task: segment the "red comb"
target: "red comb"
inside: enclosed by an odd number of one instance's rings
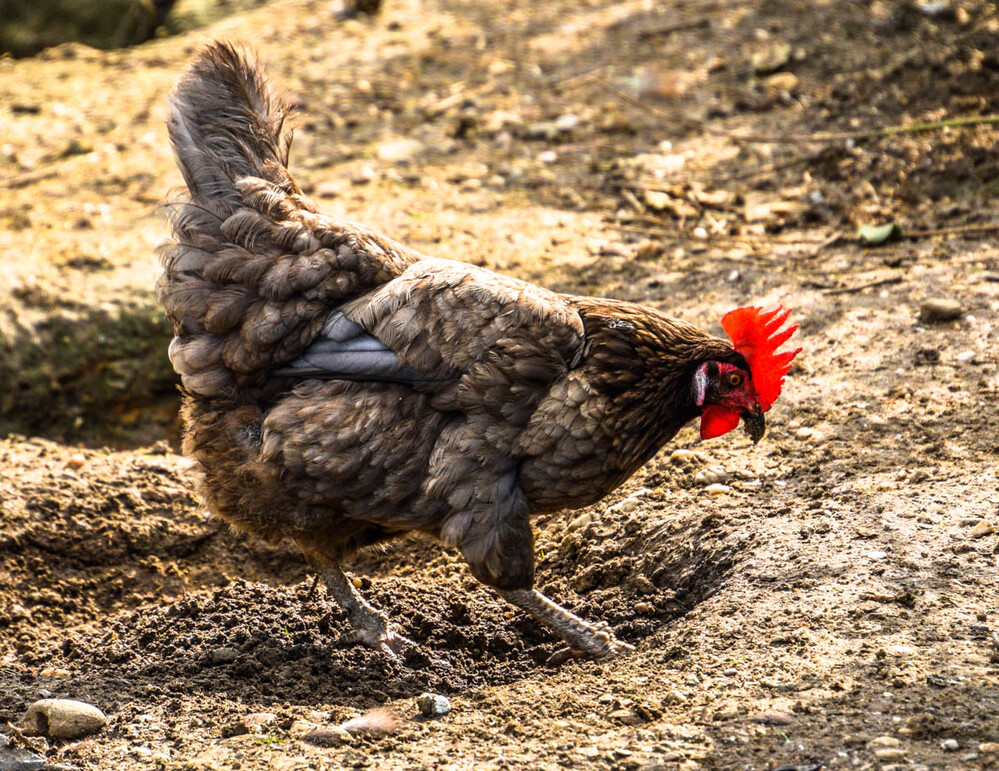
[[[721,319],[722,326],[731,339],[735,349],[745,357],[750,367],[754,386],[764,412],[768,411],[779,396],[786,375],[795,356],[800,352],[801,348],[778,353],[777,349],[791,338],[799,326],[793,325],[781,330],[781,326],[787,321],[790,311],[779,306],[773,310],[765,311],[757,307],[742,307],[729,312]]]

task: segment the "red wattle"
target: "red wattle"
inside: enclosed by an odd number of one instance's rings
[[[701,416],[700,434],[702,441],[722,435],[736,428],[740,421],[740,415],[734,410],[716,405],[710,405],[704,409]]]

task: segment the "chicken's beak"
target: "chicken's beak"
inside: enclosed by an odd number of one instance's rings
[[[753,410],[743,409],[740,413],[740,417],[742,418],[745,431],[755,445],[764,435],[766,429],[764,412],[758,407]]]

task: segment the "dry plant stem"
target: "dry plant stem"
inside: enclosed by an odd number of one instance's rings
[[[821,132],[810,134],[767,134],[741,133],[711,127],[702,121],[687,119],[679,119],[658,109],[598,78],[589,78],[591,82],[622,100],[647,112],[664,121],[690,129],[699,130],[709,134],[727,137],[735,142],[766,143],[780,144],[785,143],[803,144],[870,139],[901,134],[918,133],[950,128],[999,123],[999,115],[968,116],[931,122],[848,132]]]
[[[634,647],[617,639],[606,624],[595,625],[585,621],[560,606],[535,589],[528,590],[502,590],[498,592],[508,601],[524,610],[540,622],[557,632],[570,647],[588,657],[599,659],[610,658],[634,650]]]
[[[852,287],[828,289],[822,292],[827,295],[837,295],[858,293],[868,289],[897,284],[903,281],[903,277],[897,276]]]

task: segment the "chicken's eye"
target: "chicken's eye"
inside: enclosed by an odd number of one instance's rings
[[[728,375],[728,384],[733,388],[737,387],[741,385],[743,381],[743,377],[740,373],[734,372]]]

